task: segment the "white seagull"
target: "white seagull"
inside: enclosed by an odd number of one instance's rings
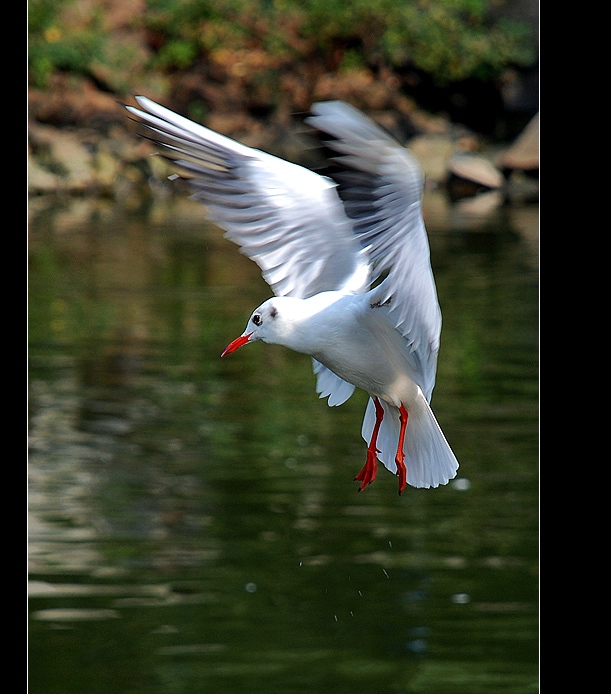
[[[429,405],[435,381],[442,318],[431,266],[427,235],[422,215],[423,174],[415,156],[354,107],[340,101],[315,103],[307,122],[325,136],[341,168],[336,181],[240,143],[193,122],[140,95],[139,108],[125,107],[146,127],[151,137],[187,176],[194,198],[205,205],[208,217],[259,266],[274,295],[253,311],[243,334],[228,345],[221,357],[255,341],[281,345],[312,357],[320,398],[327,397],[329,406],[342,405],[358,386],[370,394],[361,433],[368,445],[366,463],[354,479],[361,482],[359,492],[375,480],[379,461],[398,478],[399,495],[409,485],[426,488],[445,484],[456,475],[458,463]]]

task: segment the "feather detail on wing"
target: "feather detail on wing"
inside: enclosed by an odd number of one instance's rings
[[[248,147],[193,122],[144,97],[135,97],[141,109],[126,107],[148,130],[149,136],[187,177],[195,199],[203,203],[207,209],[209,219],[226,231],[226,237],[241,247],[241,251],[257,263],[275,294],[306,298],[322,291],[335,290],[357,293],[367,289],[369,274],[368,260],[353,233],[351,220],[346,216],[334,182],[304,168],[268,154]]]
[[[328,397],[328,406],[337,406],[342,404],[349,399],[355,390],[355,386],[342,379],[332,371],[316,360],[312,359],[314,372],[317,377],[317,384],[316,388],[320,398]]]

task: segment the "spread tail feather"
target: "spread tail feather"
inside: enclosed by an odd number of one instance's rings
[[[423,488],[437,487],[455,477],[459,464],[444,436],[426,399],[421,393],[416,405],[408,410],[408,421],[404,443],[405,463],[407,470],[407,483],[414,487]],[[384,411],[384,417],[381,424],[377,440],[378,458],[388,470],[396,475],[397,469],[395,459],[400,428],[400,422],[397,408],[381,400]],[[362,430],[362,435],[366,442],[370,441],[375,421],[375,406],[370,397],[365,413]]]

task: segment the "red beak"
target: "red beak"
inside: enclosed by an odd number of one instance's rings
[[[252,333],[248,333],[250,334],[240,336],[231,342],[225,349],[220,356],[222,357],[235,351],[244,345],[247,344]]]

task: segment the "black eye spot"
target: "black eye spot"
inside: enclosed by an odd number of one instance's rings
[[[262,321],[261,315],[257,313],[258,314],[254,314],[252,318],[253,323],[257,326],[261,325]]]
[[[270,317],[273,319],[275,319],[278,313],[276,307],[272,307],[271,311],[270,312]]]

